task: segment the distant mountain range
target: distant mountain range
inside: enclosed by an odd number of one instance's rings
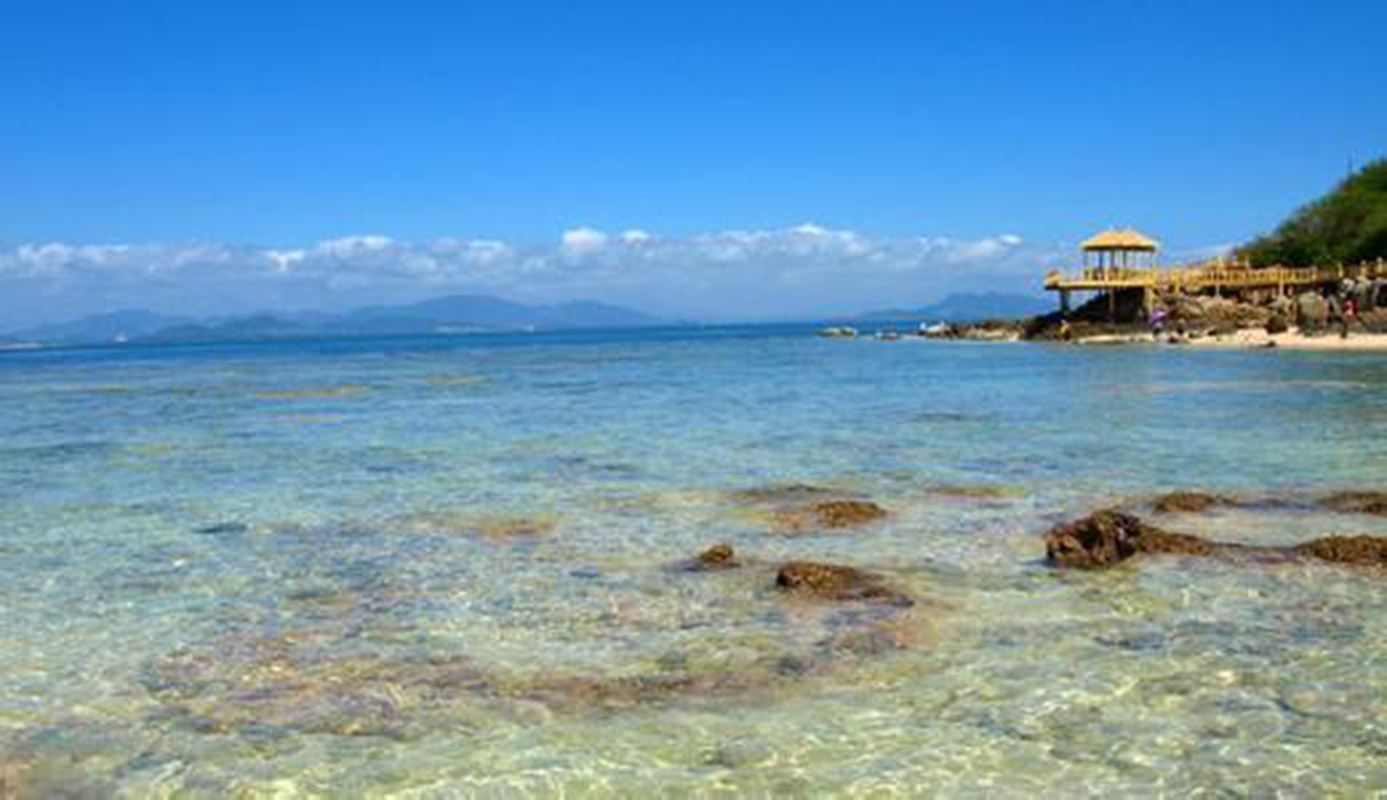
[[[61,343],[92,342],[108,342],[122,338],[135,339],[175,325],[191,323],[191,318],[160,314],[139,310],[123,310],[84,317],[75,321],[42,325],[8,334],[0,337],[25,341]]]
[[[139,310],[126,310],[84,317],[70,322],[48,324],[6,334],[0,339],[57,344],[83,344],[121,342],[198,342],[383,335],[652,326],[664,321],[634,310],[598,302],[580,301],[546,305],[530,305],[483,295],[455,295],[399,306],[373,306],[340,313],[308,312],[286,313],[261,313],[244,316],[204,319],[168,315]]]
[[[901,308],[872,311],[852,317],[853,321],[905,321],[965,323],[993,319],[1019,319],[1051,312],[1055,307],[1054,302],[1030,295],[995,293],[970,294],[961,293],[951,295],[936,304],[913,308]]]
[[[628,308],[592,301],[581,301],[544,305],[530,305],[485,295],[453,295],[405,305],[366,307],[340,313],[310,311],[268,313],[202,319],[136,310],[125,310],[88,316],[69,322],[48,324],[0,335],[0,343],[91,344],[120,342],[153,343],[238,341],[529,330],[638,327],[671,323]],[[990,293],[952,295],[933,305],[875,311],[849,318],[850,322],[973,322],[985,319],[1016,319],[1052,311],[1052,304],[1033,296]]]

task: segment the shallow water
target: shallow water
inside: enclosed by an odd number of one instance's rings
[[[1159,557],[1103,573],[1059,573],[1043,566],[1041,534],[1054,521],[1173,488],[1301,497],[1335,489],[1379,486],[1387,470],[1387,357],[1373,355],[820,340],[788,327],[0,353],[0,780],[25,792],[200,796],[736,793],[1156,794],[1364,795],[1387,786],[1387,579],[1379,572],[1311,564],[1252,564]],[[1224,540],[1284,544],[1331,533],[1387,533],[1386,519],[1291,508],[1163,517],[1160,524]],[[876,571],[919,601],[909,609],[794,601],[772,591],[774,564],[792,558],[838,561]],[[870,497],[892,516],[858,528],[786,536],[741,489],[803,483]],[[681,573],[673,565],[719,540],[732,543],[747,566],[729,572]]]

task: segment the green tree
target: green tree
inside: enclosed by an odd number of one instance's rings
[[[1325,196],[1301,208],[1270,234],[1262,236],[1238,249],[1238,254],[1256,266],[1308,266],[1335,263],[1353,263],[1387,257],[1387,159],[1379,159],[1368,164],[1347,178]]]

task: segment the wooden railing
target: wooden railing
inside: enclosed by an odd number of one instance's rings
[[[1210,288],[1263,288],[1327,284],[1349,279],[1387,279],[1387,261],[1380,260],[1352,265],[1331,265],[1305,268],[1277,267],[1254,268],[1245,263],[1216,261],[1181,267],[1084,267],[1077,275],[1069,276],[1054,268],[1045,275],[1045,289],[1101,290],[1111,288],[1201,289]]]

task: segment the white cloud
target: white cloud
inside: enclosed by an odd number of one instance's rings
[[[294,250],[267,250],[265,254],[275,265],[276,272],[285,273],[295,264],[304,260],[307,254],[303,249],[296,249]]]
[[[533,303],[598,298],[678,318],[747,319],[843,312],[927,302],[955,290],[1037,291],[1040,277],[1061,251],[1029,244],[1013,233],[966,240],[940,236],[886,238],[810,223],[779,229],[722,231],[667,238],[633,228],[614,235],[586,226],[564,231],[556,245],[523,245],[488,239],[445,238],[412,243],[378,235],[349,236],[297,247],[261,248],[211,243],[84,245],[60,243],[22,244],[0,254],[0,332],[45,320],[128,307],[198,314],[232,314],[265,309],[323,308],[410,301],[450,292],[486,292]]]
[[[562,247],[566,250],[576,253],[584,253],[599,249],[607,243],[609,237],[601,231],[587,227],[581,227],[564,231],[561,238]]]
[[[314,248],[320,252],[339,257],[350,257],[354,255],[385,250],[393,243],[389,237],[378,235],[360,235],[338,238],[321,242]]]

